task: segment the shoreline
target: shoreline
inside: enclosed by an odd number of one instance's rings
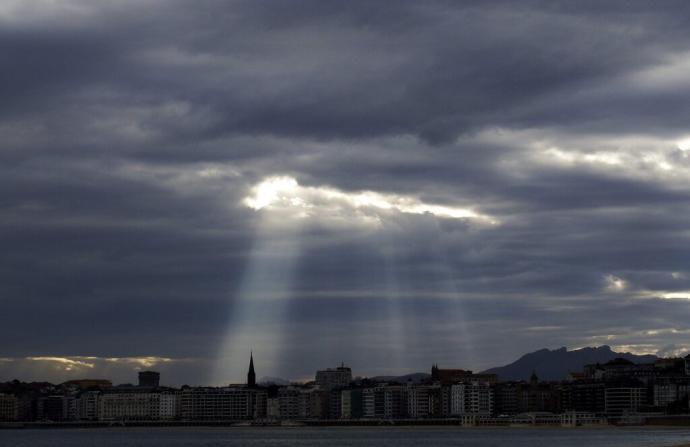
[[[635,428],[640,429],[653,429],[657,428],[672,429],[688,428],[690,425],[662,424],[621,425],[611,424],[588,424],[575,426],[567,425],[541,424],[464,425],[459,420],[401,420],[397,421],[375,420],[359,420],[335,423],[331,421],[271,421],[257,423],[248,421],[102,421],[58,422],[0,422],[0,430],[13,430],[36,429],[44,430],[130,428],[254,428],[360,428],[364,427],[375,428],[413,428],[428,428],[453,427],[461,429],[475,430],[490,429],[538,429],[561,430],[591,430]],[[672,447],[690,447],[689,443]]]

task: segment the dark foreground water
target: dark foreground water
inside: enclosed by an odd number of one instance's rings
[[[106,429],[40,429],[0,430],[0,447],[7,447],[173,447],[180,446],[203,447],[276,447],[281,446],[376,447],[441,447],[452,446],[485,447],[654,447],[690,443],[690,429],[628,428],[563,429],[543,428],[382,427],[301,428],[128,428]]]

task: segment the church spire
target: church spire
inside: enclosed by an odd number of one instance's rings
[[[250,358],[249,369],[247,375],[247,385],[250,387],[254,387],[256,384],[256,378],[253,361],[253,352],[250,352]]]

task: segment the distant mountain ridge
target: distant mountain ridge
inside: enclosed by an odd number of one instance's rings
[[[554,350],[542,349],[524,355],[514,362],[504,366],[492,368],[482,372],[497,374],[500,381],[521,380],[528,380],[534,370],[540,380],[564,380],[570,372],[581,372],[586,364],[605,363],[616,358],[622,358],[637,363],[650,363],[655,361],[658,357],[654,355],[638,355],[627,352],[623,353],[613,351],[607,344],[599,347],[588,347],[569,351],[564,347]]]

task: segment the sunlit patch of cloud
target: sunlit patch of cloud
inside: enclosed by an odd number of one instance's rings
[[[62,357],[40,356],[35,357],[26,357],[27,360],[39,362],[45,362],[54,366],[56,366],[65,371],[70,371],[83,369],[85,368],[92,369],[97,365],[92,361],[98,359],[95,357]]]
[[[523,150],[522,156],[511,155],[510,159],[501,160],[499,164],[511,175],[527,175],[535,169],[552,168],[589,171],[605,176],[629,178],[662,183],[677,183],[686,184],[690,178],[690,136],[678,134],[675,138],[641,134],[617,135],[583,134],[563,134],[547,129],[515,130],[495,129],[481,133],[475,138],[478,142],[511,147],[515,150]]]
[[[655,355],[658,351],[658,346],[654,344],[639,343],[641,344],[620,344],[611,346],[612,350],[616,352],[626,352],[631,353],[637,355]]]
[[[94,8],[90,8],[89,5],[79,1],[69,0],[64,1],[46,0],[4,0],[0,5],[0,20],[5,20],[9,22],[21,22],[36,21],[40,19],[45,20],[58,17],[64,18],[77,16],[79,18],[85,18],[91,15]]]
[[[690,137],[677,141],[676,145],[678,149],[684,152],[686,152],[690,151]]]
[[[133,365],[137,368],[150,368],[162,363],[169,363],[175,360],[171,358],[151,356],[147,356],[145,357],[120,357],[122,358],[114,357],[107,358],[103,359],[107,362],[112,363],[128,364]]]
[[[673,291],[655,290],[642,290],[638,292],[638,296],[645,298],[657,298],[670,300],[674,300],[678,299],[683,300],[690,300],[690,290],[677,290]]]
[[[662,180],[657,176],[684,172],[688,170],[687,166],[678,163],[675,157],[677,150],[673,148],[672,143],[666,141],[662,142],[657,141],[645,148],[614,148],[616,141],[603,141],[599,143],[606,147],[599,150],[590,150],[554,145],[543,148],[535,155],[539,162],[573,168],[586,168],[603,171],[609,175],[635,177]],[[586,143],[587,146],[592,143]]]
[[[621,278],[611,274],[604,275],[605,287],[606,291],[617,293],[624,291],[628,286],[628,282]]]
[[[273,176],[265,179],[252,187],[248,196],[244,197],[243,204],[251,209],[274,211],[290,217],[307,218],[313,217],[346,221],[361,221],[376,224],[391,213],[399,213],[421,215],[427,214],[446,219],[465,219],[485,224],[495,225],[499,222],[494,218],[478,212],[471,208],[449,206],[424,202],[412,196],[370,191],[349,192],[326,186],[301,186],[294,177],[287,176]]]
[[[128,383],[135,379],[137,371],[149,369],[154,369],[165,374],[173,370],[188,370],[193,365],[204,365],[209,359],[180,357],[176,358],[156,356],[109,357],[85,356],[33,355],[24,357],[6,357],[0,358],[0,381],[16,378],[31,381],[50,381],[54,383],[61,383],[62,381],[87,377],[94,378],[101,377]]]

